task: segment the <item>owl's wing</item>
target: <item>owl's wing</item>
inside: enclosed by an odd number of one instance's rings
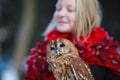
[[[77,58],[72,58],[71,62],[71,66],[75,77],[76,79],[77,80],[94,80],[94,78],[93,78],[89,68],[85,62],[79,57],[75,57]]]

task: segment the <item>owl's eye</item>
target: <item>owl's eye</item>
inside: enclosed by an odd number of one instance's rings
[[[61,43],[63,44],[60,44],[60,47],[65,47],[65,44]]]
[[[55,48],[54,47],[50,47],[50,50],[54,50]]]

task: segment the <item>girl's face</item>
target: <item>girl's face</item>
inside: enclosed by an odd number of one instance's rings
[[[75,11],[76,13],[75,6],[75,0],[58,0],[57,4],[56,5],[56,10],[54,14],[55,25],[56,25],[58,31],[66,33],[67,32],[72,32],[73,28],[74,30],[75,22]]]

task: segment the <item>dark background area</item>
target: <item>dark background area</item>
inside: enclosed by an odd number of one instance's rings
[[[24,0],[0,0],[0,67],[0,79],[2,75],[1,75],[3,70],[4,64],[1,63],[5,63],[9,61],[9,59],[13,58],[13,54],[15,42],[16,37],[17,33],[18,30],[20,26],[19,25],[21,20],[22,14],[24,8],[23,6]],[[99,0],[100,2],[103,15],[102,23],[101,26],[105,28],[105,29],[113,38],[119,42],[120,42],[120,0]],[[42,39],[41,35],[51,19],[55,9],[55,6],[56,0],[35,0],[36,2],[36,20],[34,28],[35,28],[34,31],[32,38],[30,41],[30,44],[29,49],[34,46],[36,42]],[[30,54],[30,51],[28,51],[28,53],[25,54],[28,55]],[[19,37],[18,35],[17,37]]]

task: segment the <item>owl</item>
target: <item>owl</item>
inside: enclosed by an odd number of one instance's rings
[[[60,39],[50,41],[48,44],[47,49],[47,55],[46,53],[47,59],[47,63],[49,64],[49,68],[53,73],[56,79],[59,80],[94,80],[94,78],[93,78],[89,68],[87,64],[80,58],[78,52],[76,48],[72,43],[72,42],[67,39],[63,38],[58,38]]]

